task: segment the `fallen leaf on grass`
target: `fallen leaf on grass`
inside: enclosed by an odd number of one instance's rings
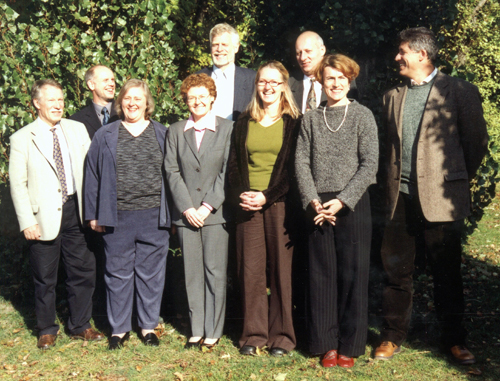
[[[142,366],[138,365],[137,364],[136,369],[139,373],[142,369]]]
[[[250,379],[254,380],[258,377],[256,375],[252,373],[250,376]]]
[[[226,359],[227,357],[227,359],[231,358],[230,354],[224,354],[219,358],[222,359]]]
[[[281,373],[277,374],[274,378],[274,380],[279,381],[285,381],[286,379],[286,373]]]
[[[184,376],[180,373],[179,372],[175,372],[174,374],[177,378],[177,380],[182,381],[184,380]]]
[[[3,367],[5,370],[16,370],[17,368],[17,366],[12,364],[4,364]]]
[[[25,361],[29,358],[30,354],[29,352],[28,354],[23,357],[24,362]]]
[[[478,368],[474,368],[470,370],[466,373],[473,375],[481,375],[482,373]]]
[[[37,360],[35,361],[33,361],[30,363],[29,364],[30,367],[37,364],[39,361]]]
[[[18,332],[22,331],[22,328],[17,328],[19,329],[14,329],[13,332],[15,334],[20,333]]]

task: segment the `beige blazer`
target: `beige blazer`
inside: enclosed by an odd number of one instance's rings
[[[487,150],[488,136],[479,93],[477,87],[465,81],[438,72],[427,101],[421,123],[417,147],[417,162],[416,166],[418,195],[424,216],[430,222],[444,222],[462,219],[470,215],[470,191],[469,182],[474,176]],[[392,219],[396,205],[401,181],[402,129],[403,112],[408,84],[401,84],[385,93],[383,99],[383,115],[387,129],[386,134],[386,150],[384,160],[384,178],[386,193],[387,218]]]
[[[30,124],[22,128],[10,137],[10,149],[9,171],[11,194],[21,231],[36,224],[40,226],[41,240],[46,241],[56,239],[60,229],[62,216],[62,197],[61,188],[53,158],[53,136],[49,131],[40,127],[36,120]],[[80,219],[82,215],[82,188],[84,163],[90,140],[84,124],[66,119],[62,119],[60,123],[61,128],[66,138],[70,153],[72,171],[75,182],[75,189],[79,199]]]

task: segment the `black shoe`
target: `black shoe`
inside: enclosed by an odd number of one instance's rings
[[[129,333],[127,332],[124,337],[120,338],[119,336],[111,336],[108,342],[108,349],[111,350],[115,350],[123,347],[124,346],[124,342],[129,339]]]
[[[240,354],[245,355],[256,355],[256,347],[254,346],[248,345],[244,345],[244,346],[240,348]]]
[[[282,357],[288,354],[288,351],[282,348],[277,347],[273,347],[269,352],[270,355],[276,357]]]
[[[185,349],[196,348],[194,347],[199,348],[202,342],[203,342],[203,338],[200,338],[199,340],[195,342],[192,342],[188,341],[185,345],[184,347]]]
[[[142,338],[143,343],[148,346],[152,346],[156,347],[159,346],[159,340],[157,336],[154,332],[151,332],[147,334]]]

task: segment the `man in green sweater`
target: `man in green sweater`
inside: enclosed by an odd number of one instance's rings
[[[407,79],[401,84],[385,93],[383,100],[386,131],[385,154],[382,160],[386,201],[387,221],[381,251],[382,262],[387,276],[387,282],[383,294],[384,325],[381,334],[381,344],[375,351],[375,359],[390,359],[399,351],[409,329],[412,307],[414,262],[416,255],[425,255],[434,279],[434,295],[436,311],[442,330],[442,342],[444,350],[459,364],[471,364],[475,362],[474,356],[465,346],[466,332],[462,324],[464,308],[463,286],[460,273],[461,261],[461,233],[464,220],[470,213],[470,195],[469,182],[474,176],[487,150],[488,137],[478,89],[468,82],[442,74],[434,65],[438,50],[436,39],[433,32],[425,27],[406,29],[400,33],[399,51],[395,59],[399,66],[400,74]]]

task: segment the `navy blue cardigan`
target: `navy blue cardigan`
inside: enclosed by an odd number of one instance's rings
[[[87,155],[84,184],[84,216],[85,220],[97,220],[99,225],[103,226],[116,227],[118,222],[117,203],[116,176],[116,155],[119,127],[122,121],[119,120],[102,127],[95,133]],[[159,224],[160,227],[170,227],[170,215],[167,204],[167,185],[164,171],[162,168],[162,185]],[[165,154],[165,142],[167,131],[167,127],[155,121],[152,121],[156,136],[164,157]]]

